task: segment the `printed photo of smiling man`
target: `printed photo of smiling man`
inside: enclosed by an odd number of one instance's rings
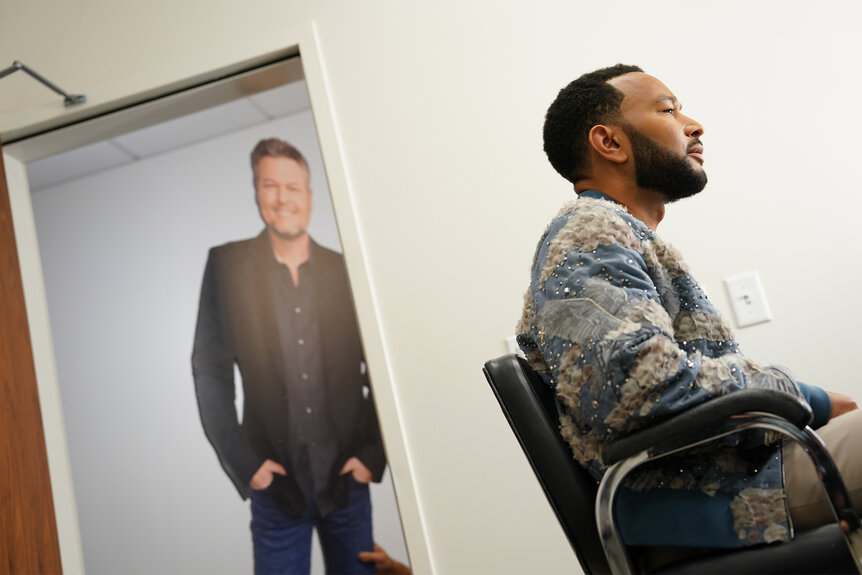
[[[380,482],[386,463],[343,256],[316,243],[307,232],[314,204],[308,163],[298,149],[283,140],[272,138],[259,141],[250,155],[256,203],[264,226],[259,236],[211,248],[204,273],[192,359],[196,393],[203,427],[223,467],[242,497],[251,499],[251,525],[256,573],[309,573],[313,529],[318,531],[327,573],[374,573],[373,565],[358,561],[359,552],[374,550],[369,482]],[[244,397],[241,418],[235,406],[235,370],[239,373]]]

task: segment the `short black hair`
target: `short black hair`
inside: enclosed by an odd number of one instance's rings
[[[624,94],[606,82],[611,79],[632,72],[644,72],[639,66],[617,64],[582,75],[561,90],[547,111],[543,130],[544,150],[556,171],[573,183],[590,176],[591,168],[587,151],[587,141],[588,135],[593,126],[619,119],[621,102]]]

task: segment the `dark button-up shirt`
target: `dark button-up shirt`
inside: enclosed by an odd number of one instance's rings
[[[314,262],[310,259],[298,267],[299,284],[294,285],[288,266],[274,261],[271,282],[284,365],[284,398],[288,421],[287,453],[301,490],[307,499],[314,499],[320,513],[324,516],[337,506],[328,493],[329,481],[337,464],[338,448],[329,413],[324,380],[321,342],[314,289]]]

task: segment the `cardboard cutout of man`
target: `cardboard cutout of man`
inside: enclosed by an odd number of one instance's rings
[[[313,206],[308,163],[297,149],[278,138],[259,141],[251,155],[256,201],[265,228],[258,237],[211,248],[204,275],[192,361],[195,385],[203,427],[224,468],[243,498],[251,497],[255,573],[308,573],[313,529],[317,528],[328,573],[373,573],[373,567],[358,560],[359,552],[374,550],[368,482],[380,482],[386,463],[376,415],[370,391],[350,289],[342,256],[317,244],[307,233]],[[244,393],[244,407],[241,421],[235,409],[234,367],[240,372]]]

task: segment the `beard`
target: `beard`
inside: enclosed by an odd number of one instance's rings
[[[707,182],[707,177],[705,172],[692,166],[687,155],[677,155],[662,147],[649,137],[644,135],[631,126],[624,126],[624,130],[631,140],[636,174],[636,182],[639,187],[658,192],[665,196],[667,204],[695,195],[703,190]]]

